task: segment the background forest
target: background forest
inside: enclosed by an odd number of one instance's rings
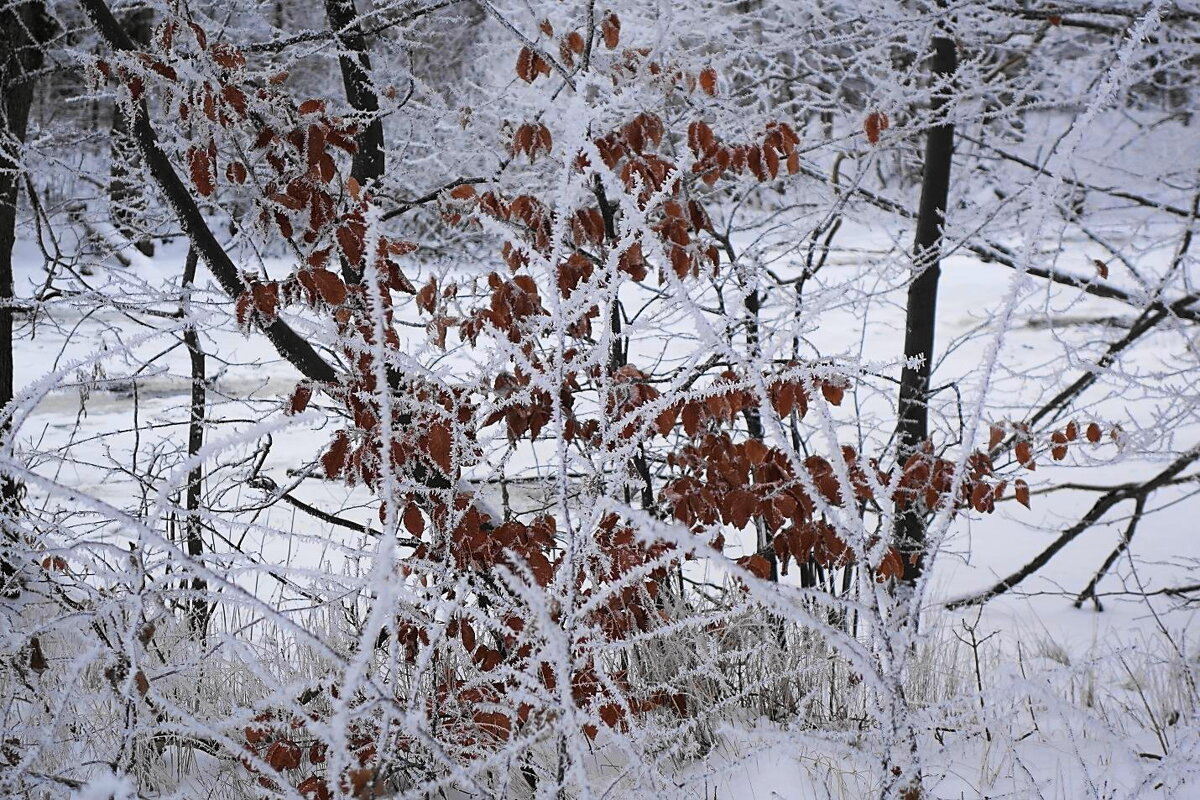
[[[0,795],[18,797],[142,798],[1187,797],[1200,777],[1198,477],[1200,436],[1200,275],[1193,239],[1200,210],[1200,6],[1186,2],[1030,4],[1021,0],[606,0],[325,0],[321,2],[0,0]]]

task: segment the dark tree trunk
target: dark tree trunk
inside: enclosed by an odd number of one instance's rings
[[[34,91],[33,73],[42,67],[44,61],[42,45],[53,36],[54,24],[40,1],[8,5],[0,9],[0,128],[0,446],[8,447],[10,405],[14,391],[13,316],[14,288],[12,256],[16,238],[16,214],[21,174],[21,155],[8,149],[11,144],[25,141]],[[0,475],[0,527],[4,533],[0,545],[6,549],[15,542],[15,531],[11,521],[19,512],[22,486],[12,475]],[[16,569],[7,559],[0,559],[4,593],[11,595],[15,588],[8,585]]]
[[[899,394],[897,437],[899,460],[902,464],[919,451],[929,435],[928,412],[930,373],[933,353],[943,225],[947,203],[953,149],[954,127],[949,120],[942,118],[927,133],[921,197],[917,220],[914,250],[914,278],[908,290],[904,355],[908,359],[921,358],[920,366],[903,368]],[[922,572],[927,522],[925,510],[915,500],[897,519],[896,544],[904,558],[904,581],[914,582]],[[951,82],[957,67],[955,43],[949,37],[939,36],[934,38],[933,79],[938,86],[931,105],[935,117],[941,117],[950,98]]]
[[[385,167],[382,123],[378,116],[379,106],[378,98],[370,77],[371,66],[365,39],[358,24],[358,17],[354,0],[325,0],[325,9],[331,29],[337,34],[341,49],[339,64],[348,102],[363,119],[365,126],[357,138],[358,148],[352,163],[352,176],[364,186],[382,176]]]
[[[379,106],[378,98],[370,77],[370,61],[364,36],[358,24],[358,16],[354,0],[325,0],[326,15],[331,29],[337,35],[340,47],[339,64],[348,103],[360,116],[365,126],[356,138],[357,149],[352,160],[351,175],[361,186],[368,187],[382,176],[385,168],[383,127],[378,114]],[[342,267],[344,280],[350,284],[360,283],[362,278],[360,265],[348,264],[343,258]]]
[[[167,200],[199,255],[223,289],[233,298],[239,297],[246,289],[240,270],[220,245],[188,189],[175,170],[168,156],[159,145],[144,104],[134,109],[130,132],[149,173]],[[306,377],[317,382],[336,382],[340,375],[316,350],[308,340],[296,332],[283,319],[266,320],[256,316],[256,320],[277,351]],[[81,5],[103,40],[116,51],[125,52],[137,49],[104,0],[81,0]]]
[[[203,445],[206,414],[206,361],[195,326],[190,321],[184,332],[184,340],[189,352],[191,371],[191,397],[189,421],[188,457],[196,459]],[[186,514],[185,525],[186,547],[190,558],[199,559],[204,553],[201,518],[199,514],[204,465],[197,461],[189,471],[185,505]],[[203,577],[193,577],[190,582],[190,596],[188,602],[188,621],[197,637],[203,639],[206,632],[210,609],[207,597],[207,583]],[[188,313],[190,304],[187,298],[193,287],[198,259],[195,247],[188,252],[183,279],[184,313]]]

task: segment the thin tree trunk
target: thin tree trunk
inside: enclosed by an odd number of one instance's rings
[[[365,38],[358,24],[358,14],[354,0],[325,0],[325,11],[331,29],[337,36],[340,47],[339,64],[348,103],[362,118],[364,126],[356,138],[357,149],[352,158],[351,175],[361,186],[367,187],[382,177],[385,167],[383,127],[379,114],[379,101],[370,77],[371,66]],[[360,264],[349,264],[343,257],[342,262],[343,279],[349,284],[359,284],[362,278]]]
[[[197,459],[203,444],[206,413],[206,372],[205,353],[201,348],[195,325],[189,320],[184,332],[184,340],[189,352],[191,371],[191,399],[189,420],[188,459]],[[202,462],[196,460],[189,472],[185,505],[185,533],[187,550],[190,557],[197,560],[204,552],[201,520],[199,514],[203,472]],[[188,619],[194,633],[200,640],[205,637],[210,611],[207,596],[207,582],[202,577],[192,577],[190,584],[190,597],[188,601]],[[198,258],[195,248],[189,248],[182,282],[184,295],[183,310],[186,315],[189,311],[191,290],[194,282]]]
[[[175,170],[168,156],[159,145],[144,104],[134,108],[130,131],[150,174],[174,211],[182,227],[220,285],[233,298],[239,297],[246,289],[240,270],[217,240],[188,189]],[[278,352],[309,379],[320,382],[333,382],[339,379],[339,372],[323,358],[306,338],[297,333],[281,318],[269,320],[258,318],[257,322]],[[81,0],[80,4],[91,20],[102,40],[118,52],[135,51],[136,47],[103,0]]]
[[[21,170],[21,157],[14,149],[25,140],[34,92],[34,81],[28,74],[41,68],[44,60],[40,45],[51,37],[55,25],[40,1],[7,6],[0,11],[0,160],[0,445],[7,449],[10,427],[8,412],[14,393],[13,319],[14,286],[12,257],[16,239],[16,210]],[[12,521],[20,511],[21,483],[11,475],[0,475],[0,529],[4,533],[0,545],[6,548],[16,543],[16,534]],[[0,559],[4,594],[11,597],[16,588],[8,585],[17,569],[6,559]]]
[[[919,366],[913,368],[906,365],[902,372],[899,395],[897,434],[899,461],[903,465],[929,437],[928,412],[930,372],[933,352],[943,224],[946,210],[953,149],[954,127],[949,120],[942,118],[927,134],[921,198],[917,219],[914,252],[914,278],[909,288],[906,307],[905,359],[921,358]],[[913,583],[922,573],[927,522],[925,510],[916,501],[897,517],[896,545],[904,557],[904,581]],[[951,81],[958,65],[954,41],[945,36],[934,37],[933,79],[938,85],[931,107],[936,118],[942,115],[949,100]]]

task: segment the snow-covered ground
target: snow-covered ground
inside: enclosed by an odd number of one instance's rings
[[[1200,767],[1194,603],[1162,591],[1195,582],[1200,556],[1191,483],[1155,492],[1129,550],[1117,558],[1097,591],[1104,607],[1071,603],[1120,540],[1133,502],[1119,504],[1017,587],[984,605],[948,611],[945,602],[978,592],[1022,567],[1086,513],[1098,492],[1054,489],[1068,483],[1103,485],[1146,479],[1194,441],[1197,341],[1171,331],[1149,338],[1100,380],[1073,418],[1123,432],[1096,445],[1074,446],[1061,463],[1041,455],[1036,473],[1003,468],[1034,486],[1031,510],[1008,498],[992,515],[962,514],[946,523],[928,582],[920,642],[904,681],[920,736],[927,791],[934,797],[1186,797]],[[146,530],[177,532],[178,495],[190,466],[178,448],[186,436],[190,381],[177,300],[185,250],[177,241],[150,259],[131,253],[129,267],[111,266],[58,286],[118,299],[102,306],[86,295],[53,299],[33,318],[18,318],[16,448],[43,480],[28,496],[45,518],[62,521],[44,540],[47,553],[117,581],[131,541],[164,559],[168,540],[145,541]],[[267,477],[302,501],[361,525],[379,527],[376,499],[365,489],[306,475],[340,423],[319,394],[311,411],[292,417],[280,413],[300,377],[259,334],[237,332],[229,304],[201,270],[196,302],[209,361],[206,506],[222,518],[213,563],[252,598],[266,602],[321,637],[302,587],[320,585],[349,595],[365,589],[377,540],[366,533],[324,522],[285,502],[263,505],[272,494],[250,478]],[[988,422],[1019,421],[1087,369],[1139,310],[982,260],[959,247],[943,264],[937,336],[937,419],[944,433],[976,418],[975,447],[986,441]],[[803,719],[754,718],[749,712],[707,721],[708,750],[676,752],[659,730],[657,768],[668,774],[680,798],[866,797],[879,792],[882,771],[868,724],[825,731]],[[904,221],[846,222],[829,263],[808,294],[819,315],[801,320],[804,357],[865,366],[852,399],[830,413],[835,434],[878,444],[891,430],[858,430],[857,422],[887,419],[903,330],[902,273],[868,265],[898,260],[911,234]],[[549,489],[538,482],[556,454],[552,446],[507,447],[498,433],[471,478],[494,507],[499,465],[513,482],[508,500],[519,513],[541,506]],[[1117,204],[1096,215],[1097,225],[1128,225],[1125,251],[1136,273],[1112,261],[1111,281],[1138,293],[1160,278],[1176,243],[1162,239],[1163,227]],[[1014,220],[1010,245],[1022,256],[1089,279],[1101,254],[1090,239],[1032,236],[1060,230],[1053,220]],[[679,310],[632,332],[631,358],[686,364],[707,346]],[[1092,183],[1120,182],[1130,150],[1115,124],[1108,140],[1092,140],[1084,166]],[[595,784],[617,794],[633,759],[619,747],[596,747]],[[451,335],[451,353],[414,346],[413,358],[442,373],[471,366],[474,355]],[[19,297],[46,281],[39,252],[23,240],[15,256]],[[866,697],[846,673],[830,666],[828,690],[852,704]],[[100,778],[79,797],[122,796],[123,780]],[[1153,155],[1164,163],[1187,158],[1181,134]],[[699,562],[695,574],[718,582],[727,576],[719,563]],[[777,329],[764,345],[782,352],[792,332]],[[731,535],[730,555],[749,553],[754,543]],[[148,297],[164,316],[148,317],[135,311]],[[236,765],[215,766],[200,757],[201,765],[227,777]],[[241,619],[235,611],[217,624],[233,630]],[[753,231],[737,243],[755,251]],[[774,267],[795,268],[788,253]]]

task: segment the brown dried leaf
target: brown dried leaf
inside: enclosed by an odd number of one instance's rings
[[[298,384],[295,388],[289,400],[285,413],[290,414],[295,414],[303,412],[307,408],[312,396],[312,388],[304,384]]]
[[[870,144],[874,145],[878,143],[882,131],[887,130],[890,124],[888,116],[885,113],[876,111],[869,114],[864,121],[864,130]]]
[[[618,16],[614,13],[610,13],[603,21],[601,25],[601,31],[606,47],[611,50],[616,48],[619,45],[621,24]]]
[[[1015,480],[1015,497],[1017,501],[1028,509],[1030,506],[1030,490],[1028,484],[1022,479]]]

